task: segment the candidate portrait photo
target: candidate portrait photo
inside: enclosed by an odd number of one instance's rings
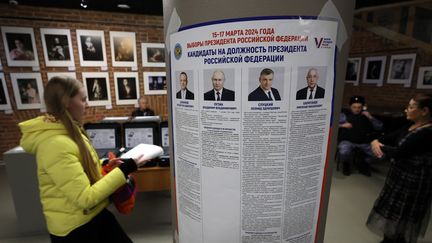
[[[193,89],[194,91],[193,72],[191,71],[177,71],[175,77],[178,77],[178,81],[176,81],[177,88],[176,99],[190,100],[194,100],[195,95],[194,94]]]
[[[235,85],[234,79],[235,75],[235,69],[209,69],[204,71],[204,87],[206,91],[203,96],[205,101],[235,101],[235,93],[234,89]]]
[[[284,69],[280,67],[274,68],[253,68],[249,69],[249,90],[248,101],[281,101],[281,94],[283,86]]]
[[[327,73],[327,68],[322,66],[318,67],[298,67],[298,89],[296,93],[296,100],[308,100],[323,99],[325,96],[325,89]]]

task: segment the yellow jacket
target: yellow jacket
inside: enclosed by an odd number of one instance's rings
[[[67,131],[62,123],[54,121],[46,116],[42,116],[20,123],[19,126],[23,135],[21,139],[20,144],[26,152],[36,155],[37,165],[37,171],[41,202],[49,233],[58,236],[64,236],[68,234],[76,228],[88,222],[109,204],[108,197],[118,188],[126,182],[125,176],[121,170],[117,168],[92,185],[89,180],[82,167],[80,160],[81,158],[79,149],[75,142],[68,136]],[[97,154],[86,137],[82,135],[84,140],[90,151],[96,164],[99,160]]]

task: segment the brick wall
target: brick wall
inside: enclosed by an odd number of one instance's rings
[[[72,44],[77,78],[81,79],[81,72],[98,72],[101,68],[89,67],[80,67],[77,46],[76,29],[103,30],[105,34],[105,40],[113,109],[107,111],[104,106],[96,107],[89,107],[84,122],[94,122],[106,116],[127,116],[134,109],[133,105],[115,106],[113,73],[131,71],[131,68],[112,67],[109,31],[118,31],[135,32],[136,36],[138,64],[138,72],[140,83],[140,95],[144,95],[144,89],[142,83],[144,71],[164,71],[164,68],[154,68],[142,67],[141,58],[141,43],[149,42],[162,43],[164,39],[163,34],[163,20],[161,16],[150,16],[131,14],[122,14],[92,11],[19,6],[13,7],[0,3],[0,21],[2,26],[33,27],[39,60],[40,70],[44,85],[47,81],[47,72],[68,72],[66,67],[45,67],[40,32],[39,28],[62,28],[71,30]],[[411,96],[418,92],[432,92],[431,90],[416,90],[416,85],[418,66],[432,66],[432,55],[412,46],[400,44],[396,41],[387,40],[367,31],[354,31],[351,42],[350,57],[362,57],[362,64],[360,74],[362,80],[365,57],[383,55],[387,56],[386,69],[383,88],[370,84],[364,84],[360,81],[360,85],[345,84],[345,88],[343,100],[343,106],[347,106],[349,98],[353,95],[361,95],[366,97],[369,109],[378,113],[389,111],[402,111]],[[13,114],[6,114],[0,110],[0,161],[5,151],[16,146],[19,142],[20,134],[17,124],[22,121],[32,118],[41,114],[38,110],[17,110],[11,84],[9,73],[24,72],[32,72],[31,67],[8,67],[3,43],[0,37],[0,57],[13,110]],[[403,53],[416,53],[417,55],[411,87],[407,88],[400,84],[389,84],[385,82],[392,54],[401,54]],[[165,94],[148,96],[151,106],[162,119],[167,119],[167,102]]]
[[[403,112],[410,98],[417,93],[432,93],[432,89],[416,89],[417,85],[418,68],[421,66],[432,66],[432,55],[424,50],[411,46],[402,44],[396,41],[386,39],[366,31],[359,30],[353,32],[351,42],[350,57],[362,57],[362,62],[360,72],[360,82],[357,87],[352,84],[346,83],[344,89],[343,106],[348,107],[349,98],[354,95],[360,95],[365,97],[368,105],[369,110],[375,113],[392,112]],[[390,64],[391,55],[398,54],[409,54],[416,53],[416,58],[414,70],[410,87],[404,87],[403,84],[389,84],[386,82]],[[362,82],[365,58],[372,56],[380,56],[382,55],[387,57],[383,86],[378,88],[376,84],[363,84]]]
[[[94,122],[106,116],[127,116],[134,110],[134,105],[126,105],[116,106],[115,99],[114,72],[131,72],[131,67],[112,67],[109,31],[116,31],[135,32],[138,63],[138,71],[140,86],[139,94],[144,96],[143,77],[143,71],[165,71],[164,68],[156,68],[142,67],[141,43],[164,43],[163,28],[163,16],[151,16],[132,14],[115,13],[80,10],[19,6],[14,7],[4,4],[0,4],[0,26],[32,27],[34,31],[41,75],[44,84],[47,84],[47,72],[68,72],[67,67],[45,67],[40,28],[56,28],[69,29],[71,33],[73,52],[75,62],[77,79],[81,79],[81,72],[100,72],[100,67],[80,67],[76,35],[76,29],[99,30],[104,30],[108,69],[113,109],[106,110],[104,106],[94,107],[89,107],[84,122]],[[8,67],[4,49],[3,40],[0,40],[0,56],[7,87],[13,110],[13,114],[6,114],[0,110],[0,161],[3,157],[3,153],[19,144],[20,134],[17,124],[22,121],[41,115],[40,110],[17,110],[9,73],[32,72],[32,67]],[[148,95],[150,105],[163,120],[167,120],[167,102],[166,95]]]

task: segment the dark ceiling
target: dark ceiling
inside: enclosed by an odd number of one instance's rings
[[[413,0],[357,0],[356,3],[355,8],[358,9],[366,7],[370,7],[374,6],[390,4],[394,3],[403,2],[410,2]]]
[[[88,6],[86,9],[89,10],[94,10],[116,12],[132,13],[139,14],[156,15],[163,16],[162,0],[0,0],[1,3],[8,3],[11,1],[15,1],[22,5],[38,6],[49,7],[66,8],[77,9],[83,9],[80,5],[81,1],[86,1]],[[407,2],[411,0],[358,0],[355,7],[356,9],[373,6],[388,4],[399,2]],[[116,6],[120,3],[127,3],[130,7],[130,9],[121,9]]]
[[[25,5],[46,7],[67,8],[71,9],[94,10],[102,11],[119,12],[130,13],[152,15],[163,15],[162,0],[15,0],[20,5]],[[117,7],[116,5],[120,3],[127,3],[131,8],[124,10]],[[87,8],[83,9],[80,5],[82,1],[87,2]],[[1,3],[6,3],[8,4],[11,0],[0,0]]]

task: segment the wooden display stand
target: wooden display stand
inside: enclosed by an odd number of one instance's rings
[[[170,190],[170,167],[162,167],[156,166],[154,167],[140,168],[135,173],[134,171],[133,176],[135,180],[138,192],[162,191],[166,190]]]

